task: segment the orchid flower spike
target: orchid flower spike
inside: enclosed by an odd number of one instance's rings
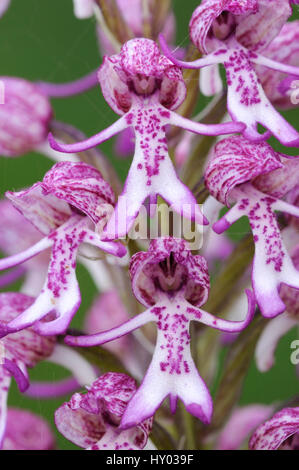
[[[230,123],[207,125],[193,122],[173,112],[185,99],[186,87],[180,70],[161,54],[156,43],[150,39],[132,39],[123,45],[120,54],[105,58],[99,72],[99,79],[104,97],[113,110],[122,116],[119,120],[103,131],[87,140],[76,144],[66,145],[57,143],[50,133],[49,138],[50,144],[54,150],[62,152],[79,152],[94,147],[129,127],[133,127],[136,139],[135,155],[125,183],[124,189],[114,212],[103,233],[106,239],[115,239],[126,235],[132,226],[144,201],[149,197],[152,201],[159,195],[170,204],[173,210],[200,224],[207,224],[192,193],[178,178],[168,154],[167,140],[165,134],[167,125],[175,125],[199,134],[216,135],[240,132],[244,129],[244,125],[239,123]]]
[[[46,236],[34,245],[19,254],[0,260],[0,271],[20,264],[51,247],[52,252],[46,280],[40,294],[32,305],[11,322],[0,328],[0,332],[2,336],[14,331],[18,331],[34,324],[37,331],[43,334],[60,334],[65,332],[72,318],[78,309],[81,301],[80,293],[75,271],[77,254],[82,243],[86,243],[110,254],[121,257],[127,253],[125,248],[120,242],[103,242],[99,234],[94,231],[95,224],[99,227],[101,222],[113,208],[114,195],[110,186],[96,169],[84,163],[61,162],[54,165],[41,182],[36,183],[31,188],[15,193],[7,191],[6,195],[27,220],[28,220]]]
[[[255,253],[252,272],[252,284],[256,299],[262,313],[266,317],[273,317],[285,311],[285,305],[279,293],[281,282],[295,288],[299,289],[299,274],[293,264],[282,239],[274,211],[281,211],[299,217],[299,208],[280,199],[297,185],[298,177],[298,159],[290,160],[277,153],[266,143],[254,144],[243,137],[239,138],[231,137],[221,141],[214,147],[214,157],[209,164],[205,173],[205,179],[206,185],[212,195],[218,200],[229,207],[235,204],[224,216],[213,225],[214,231],[219,234],[225,231],[236,221],[243,216],[247,216],[249,220],[255,245]]]
[[[244,122],[247,127],[243,134],[249,139],[256,142],[266,139],[272,134],[285,146],[297,146],[299,142],[299,133],[274,109],[266,95],[256,73],[255,66],[260,65],[285,74],[299,77],[299,67],[279,62],[261,54],[278,34],[292,12],[289,0],[244,0],[240,2],[235,0],[204,0],[194,12],[189,25],[191,40],[204,56],[193,62],[186,62],[178,60],[169,49],[164,38],[160,35],[160,44],[165,55],[176,65],[181,67],[199,69],[203,67],[209,67],[208,73],[212,76],[205,76],[205,80],[212,81],[215,69],[219,64],[223,64],[226,71],[228,91],[228,111],[233,120]],[[261,136],[257,127],[258,122],[269,130]]]
[[[29,381],[27,368],[31,368],[44,359],[48,358],[53,352],[56,340],[56,337],[44,337],[35,332],[32,327],[23,331],[13,334],[1,340],[0,345],[0,444],[0,448],[2,447],[4,436],[5,438],[7,414],[7,399],[11,378],[14,377],[21,392],[23,392],[29,387]],[[33,298],[20,293],[5,293],[0,295],[0,320],[2,324],[6,324],[14,320],[20,314],[31,306],[33,302]]]
[[[263,424],[259,426],[252,436],[250,440],[249,446],[251,450],[299,450],[299,407],[294,408],[284,408]]]
[[[209,277],[206,260],[199,255],[193,256],[185,240],[170,238],[152,239],[148,252],[140,252],[133,256],[130,267],[133,291],[137,299],[149,309],[119,326],[108,331],[90,336],[74,337],[68,336],[64,339],[69,345],[86,346],[102,344],[120,337],[150,322],[155,322],[158,329],[157,342],[152,361],[140,387],[128,404],[121,421],[121,429],[126,429],[136,425],[153,415],[165,398],[169,396],[171,411],[175,412],[178,397],[183,401],[188,411],[205,423],[209,423],[212,415],[212,400],[206,385],[199,375],[191,356],[189,326],[193,320],[223,331],[234,332],[243,330],[249,323],[254,315],[255,299],[251,292],[247,290],[248,304],[248,312],[245,319],[239,322],[231,322],[215,317],[200,308],[208,299],[209,287]]]
[[[152,419],[145,420],[129,430],[119,431],[118,426],[129,401],[136,391],[136,386],[134,380],[125,374],[111,372],[103,375],[96,380],[90,387],[87,387],[87,393],[77,393],[72,396],[69,402],[64,403],[55,413],[55,419],[56,425],[60,433],[64,435],[67,439],[80,447],[89,450],[141,450],[146,446],[152,426]]]
[[[41,417],[29,411],[22,409],[18,409],[9,407],[7,413],[7,421],[2,450],[54,450],[55,446],[55,439],[52,431],[48,423]]]

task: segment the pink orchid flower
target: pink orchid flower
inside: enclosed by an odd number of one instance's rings
[[[136,386],[134,380],[125,374],[111,372],[103,375],[96,380],[90,387],[87,387],[87,393],[77,393],[72,396],[69,402],[64,403],[55,413],[55,420],[58,430],[69,440],[80,447],[89,450],[141,450],[146,446],[152,426],[152,419],[145,420],[129,430],[119,430],[118,426],[129,401],[136,391]]]
[[[99,226],[103,218],[105,219],[114,202],[114,195],[110,186],[102,177],[98,170],[84,163],[61,162],[54,165],[41,182],[36,183],[31,188],[15,193],[7,191],[6,195],[17,209],[41,232],[45,235],[39,242],[22,252],[0,260],[0,271],[20,264],[37,255],[50,247],[52,251],[46,280],[40,294],[31,306],[1,329],[2,336],[11,332],[18,331],[34,324],[37,331],[46,334],[59,334],[65,332],[72,318],[78,309],[81,301],[80,292],[75,273],[76,259],[80,246],[84,243],[96,247],[105,252],[113,255],[123,257],[126,253],[126,248],[119,242],[104,242],[94,230],[95,225]],[[51,317],[45,322],[45,317],[51,313],[55,313]]]
[[[250,440],[249,446],[251,450],[299,450],[299,407],[293,408],[285,408],[277,413],[269,420],[259,426],[252,436]]]
[[[157,342],[152,361],[140,387],[130,401],[122,417],[121,430],[134,426],[152,416],[165,398],[169,396],[171,410],[175,413],[178,397],[182,400],[189,412],[205,423],[209,423],[212,415],[212,400],[206,385],[199,375],[191,356],[189,327],[191,321],[197,321],[216,329],[231,332],[241,331],[248,325],[254,315],[255,301],[251,292],[247,290],[248,304],[248,312],[245,319],[239,322],[231,322],[215,317],[200,308],[208,299],[209,287],[209,277],[206,260],[199,255],[193,256],[185,240],[170,238],[152,239],[148,252],[140,252],[133,256],[130,267],[133,291],[137,299],[149,309],[119,326],[108,331],[90,336],[75,337],[67,336],[65,340],[67,344],[79,346],[88,346],[106,343],[122,336],[150,322],[156,323],[158,330]]]
[[[290,160],[274,151],[267,143],[254,144],[243,137],[237,138],[231,137],[221,141],[214,147],[214,157],[207,167],[205,174],[206,185],[212,195],[218,200],[229,207],[233,206],[224,216],[213,225],[214,231],[220,234],[229,228],[232,224],[243,216],[248,217],[255,245],[255,254],[252,272],[252,284],[257,302],[263,315],[267,317],[273,317],[281,313],[286,309],[279,293],[279,286],[283,283],[295,288],[299,289],[299,274],[293,264],[282,239],[274,211],[281,211],[299,217],[299,208],[280,199],[297,185],[298,173],[298,159]]]
[[[207,125],[193,122],[172,111],[184,101],[186,94],[186,87],[180,70],[161,54],[155,42],[143,38],[131,40],[123,45],[120,54],[104,58],[104,62],[99,72],[99,79],[104,97],[113,110],[123,117],[106,129],[85,141],[69,145],[59,144],[50,133],[49,138],[50,144],[54,150],[62,152],[79,152],[96,146],[129,127],[133,127],[136,139],[135,155],[125,183],[124,189],[114,212],[103,233],[106,239],[115,239],[126,235],[132,226],[144,201],[149,197],[154,202],[158,194],[170,204],[173,210],[200,224],[207,223],[202,214],[192,193],[179,179],[168,154],[167,140],[165,134],[167,125],[175,125],[199,134],[217,135],[242,131],[245,125],[237,123],[230,123]]]
[[[186,62],[178,60],[169,49],[164,38],[160,35],[160,43],[164,54],[178,66],[197,69],[209,67],[210,76],[204,76],[206,80],[217,82],[215,88],[219,89],[220,79],[214,77],[217,72],[215,68],[219,64],[223,64],[226,71],[228,91],[228,111],[233,120],[244,122],[247,127],[243,135],[256,142],[266,139],[272,134],[285,146],[297,146],[299,142],[299,133],[274,109],[266,95],[255,69],[255,65],[260,65],[276,71],[299,77],[299,67],[279,62],[262,54],[278,34],[292,12],[289,0],[244,0],[240,1],[232,0],[204,0],[194,12],[190,21],[189,27],[191,40],[204,56],[193,62]],[[257,127],[258,122],[268,129],[263,135],[259,134]]]

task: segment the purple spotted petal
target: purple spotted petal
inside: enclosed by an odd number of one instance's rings
[[[37,86],[25,80],[19,78],[1,77],[1,92],[0,121],[0,154],[9,157],[16,157],[33,150],[46,140],[50,120],[52,116],[52,109],[48,100],[44,94],[40,92]]]
[[[85,329],[88,334],[95,334],[101,331],[107,330],[127,321],[129,316],[121,300],[117,291],[112,290],[102,294],[96,299],[88,313],[85,322]],[[123,338],[106,345],[107,349],[124,359],[128,345],[128,338]]]
[[[251,450],[276,450],[281,448],[290,450],[293,448],[298,449],[299,419],[299,407],[295,408],[286,408],[278,412],[270,419],[263,424],[259,426],[251,438],[249,445]]]
[[[168,282],[170,286],[180,286],[184,278],[186,283],[186,297],[193,305],[203,305],[207,300],[210,288],[208,270],[206,260],[201,256],[193,256],[191,253],[187,243],[185,240],[170,238],[161,238],[152,240],[149,248],[147,252],[139,252],[131,258],[130,270],[133,292],[137,299],[145,306],[149,306],[154,304],[159,294],[156,286],[157,278],[164,287]]]
[[[75,163],[69,162],[63,162],[55,164],[45,176],[42,182],[42,188],[45,195],[51,194],[55,195],[58,199],[65,201],[69,204],[90,217],[96,225],[100,220],[97,214],[97,209],[103,204],[108,204],[113,205],[115,201],[113,192],[111,187],[103,178],[99,171],[87,164],[82,162]]]
[[[248,405],[241,408],[236,408],[233,412],[227,423],[222,430],[218,438],[217,450],[238,450],[242,444],[256,428],[259,425],[271,416],[273,412],[273,407],[264,405]]]
[[[0,8],[0,16],[4,16],[3,15],[6,11],[10,5],[11,1],[12,0],[2,0]]]
[[[205,183],[211,194],[218,200],[226,205],[230,206],[230,193],[236,186],[249,181],[256,177],[270,172],[279,168],[283,168],[283,164],[281,163],[279,154],[273,150],[271,146],[266,143],[254,144],[243,137],[229,137],[218,142],[213,150],[212,158],[205,172]]]
[[[47,422],[39,416],[28,411],[9,407],[7,415],[7,422],[3,445],[3,450],[54,450],[55,442],[53,434]]]

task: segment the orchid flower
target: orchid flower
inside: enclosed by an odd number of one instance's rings
[[[22,252],[4,259],[0,260],[0,271],[20,264],[49,248],[52,250],[48,273],[43,288],[34,303],[20,315],[0,329],[2,336],[12,332],[20,330],[34,324],[37,331],[44,334],[59,334],[65,332],[72,318],[78,309],[81,301],[80,292],[75,273],[77,253],[82,243],[96,247],[105,252],[120,257],[125,255],[126,249],[121,243],[111,242],[103,242],[98,234],[93,229],[95,224],[99,225],[113,206],[114,196],[111,188],[96,169],[84,163],[61,162],[54,165],[41,182],[36,183],[31,188],[15,193],[7,191],[6,195],[27,220],[28,220],[46,236],[34,245]],[[50,317],[45,318],[50,313],[55,315]]]
[[[69,402],[64,403],[55,413],[55,421],[59,432],[76,445],[87,450],[141,450],[146,446],[152,426],[152,419],[145,420],[129,430],[119,431],[118,426],[129,401],[136,391],[136,386],[134,380],[125,374],[111,372],[103,375],[96,380],[90,387],[87,387],[87,393],[77,393],[72,396]]]
[[[39,416],[27,410],[13,408],[9,407],[7,413],[7,421],[2,450],[53,450],[55,447],[55,439],[52,431],[46,421]]]
[[[29,382],[27,368],[32,368],[38,363],[52,354],[56,341],[56,337],[44,337],[35,332],[31,327],[23,331],[13,334],[1,340],[0,385],[0,449],[2,446],[5,434],[7,415],[7,399],[11,378],[14,377],[19,387],[20,391],[24,392],[29,387]],[[0,320],[2,324],[7,324],[32,305],[33,299],[23,294],[13,293],[0,294]]]
[[[250,440],[249,446],[251,450],[299,450],[299,407],[293,408],[284,408],[263,424],[259,426],[252,436]]]
[[[217,450],[239,450],[255,429],[267,419],[270,418],[274,411],[272,406],[253,404],[235,409],[224,427],[219,434],[217,441]]]
[[[178,397],[183,401],[187,410],[205,423],[210,423],[212,412],[212,400],[206,385],[199,375],[191,356],[189,326],[191,321],[197,321],[216,329],[232,332],[240,331],[246,327],[252,319],[255,308],[255,301],[251,292],[247,290],[248,304],[248,312],[245,319],[239,322],[231,322],[215,317],[200,308],[207,300],[209,289],[209,279],[206,260],[200,256],[192,256],[185,240],[170,238],[152,239],[148,252],[140,252],[133,256],[130,267],[133,291],[137,299],[144,305],[148,307],[146,311],[119,326],[108,331],[90,336],[74,337],[68,336],[64,339],[69,345],[86,346],[102,344],[120,337],[150,322],[155,322],[158,329],[157,342],[152,361],[140,387],[129,403],[122,418],[121,429],[132,427],[152,416],[165,398],[169,395],[171,411],[175,412]]]
[[[285,305],[279,294],[279,286],[283,283],[295,288],[299,289],[299,274],[293,265],[282,239],[274,211],[282,211],[297,217],[299,216],[299,208],[282,200],[281,197],[288,193],[297,184],[298,176],[298,161],[285,159],[283,155],[277,153],[266,143],[255,144],[242,137],[238,138],[232,137],[221,141],[214,147],[214,157],[207,167],[205,175],[206,185],[212,195],[218,200],[229,207],[235,205],[219,220],[213,226],[214,231],[219,234],[225,231],[236,221],[243,216],[247,216],[249,220],[255,245],[255,254],[252,272],[252,284],[256,299],[262,313],[266,317],[273,317],[285,311]]]
[[[133,127],[136,138],[136,146],[134,158],[119,202],[103,233],[105,239],[115,239],[126,235],[132,226],[145,199],[149,198],[154,201],[158,194],[172,206],[173,210],[200,224],[207,223],[202,214],[191,191],[179,180],[169,157],[165,129],[167,125],[175,125],[199,134],[214,135],[243,131],[244,125],[237,123],[227,123],[215,125],[206,125],[193,122],[173,112],[185,99],[186,89],[180,70],[161,54],[155,42],[147,39],[133,39],[124,44],[119,55],[105,58],[99,73],[99,79],[104,97],[113,110],[123,117],[106,129],[85,141],[74,144],[66,145],[57,143],[51,133],[49,137],[50,144],[54,150],[62,152],[79,152],[94,147],[129,127]]]
[[[217,64],[223,64],[226,71],[228,91],[228,111],[233,120],[244,122],[247,127],[243,134],[249,139],[257,142],[267,138],[272,134],[285,146],[296,146],[299,142],[299,134],[272,106],[263,89],[255,69],[255,65],[261,65],[272,70],[299,77],[299,67],[279,62],[261,54],[278,34],[285,22],[292,13],[289,0],[245,0],[241,2],[234,0],[204,0],[194,12],[189,25],[191,39],[195,45],[204,56],[193,62],[186,62],[178,60],[169,49],[164,38],[160,35],[160,43],[164,54],[178,66],[197,69],[209,67],[208,73],[213,76],[205,77],[205,81],[210,80],[217,72]],[[257,127],[258,122],[268,129],[263,135],[259,134]],[[219,92],[219,78],[216,87]]]

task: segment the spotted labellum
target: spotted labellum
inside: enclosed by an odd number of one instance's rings
[[[243,134],[249,139],[256,142],[268,138],[272,133],[283,145],[296,147],[299,143],[299,134],[274,108],[264,92],[262,84],[256,71],[256,65],[271,69],[272,76],[276,73],[283,73],[299,78],[299,67],[292,65],[292,48],[295,55],[297,50],[295,45],[288,49],[288,56],[283,55],[271,57],[271,43],[280,31],[292,12],[289,0],[245,0],[240,2],[233,0],[204,0],[194,12],[189,25],[190,37],[192,41],[204,57],[192,62],[184,62],[176,58],[170,50],[163,36],[160,36],[160,44],[165,55],[179,67],[199,69],[207,67],[203,81],[207,82],[216,83],[211,93],[221,90],[221,81],[218,75],[218,64],[223,64],[226,72],[228,90],[227,95],[227,108],[232,119],[246,123],[246,129]],[[258,124],[263,125],[267,130],[263,135],[258,132]]]

